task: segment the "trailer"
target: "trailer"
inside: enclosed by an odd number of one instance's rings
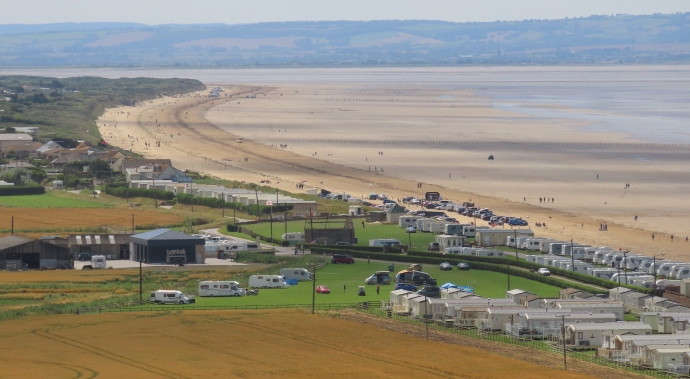
[[[98,269],[102,269],[106,268],[107,260],[106,262],[106,257],[103,255],[93,255],[91,258],[91,264],[92,268]]]
[[[246,295],[246,290],[240,287],[239,283],[235,281],[199,281],[199,297],[224,297],[229,296],[238,297]]]
[[[280,275],[253,275],[249,277],[248,287],[253,288],[287,288],[288,286],[284,278]]]
[[[311,272],[305,268],[284,268],[280,270],[280,275],[282,275],[286,280],[291,279],[295,279],[299,281],[311,281],[313,277]]]

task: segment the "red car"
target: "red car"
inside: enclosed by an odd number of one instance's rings
[[[330,294],[330,292],[329,288],[323,285],[321,285],[316,288],[316,293],[329,294]]]

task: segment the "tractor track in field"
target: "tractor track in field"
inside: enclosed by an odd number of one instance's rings
[[[286,338],[309,345],[317,346],[321,348],[348,354],[360,358],[391,365],[403,366],[409,368],[410,370],[423,371],[433,376],[448,378],[458,378],[457,372],[435,368],[425,367],[419,363],[413,363],[403,360],[387,360],[380,358],[373,357],[362,354],[352,350],[346,350],[341,347],[335,347],[329,344],[311,339],[306,339],[295,334],[268,327],[263,327],[242,322],[234,321],[232,325],[238,325],[261,332]]]
[[[65,337],[52,334],[50,330],[35,330],[31,332],[40,337],[85,351],[96,356],[148,372],[148,373],[171,379],[192,379],[191,377],[185,376],[176,372],[160,368],[153,366],[149,363],[143,363],[129,357],[126,357],[110,351],[107,351],[101,348],[77,341]]]

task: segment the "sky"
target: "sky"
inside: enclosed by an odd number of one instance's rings
[[[68,22],[134,22],[154,25],[172,23],[224,23],[229,24],[282,21],[415,19],[440,20],[457,22],[538,19],[555,19],[569,17],[583,17],[594,15],[690,12],[690,0],[241,0],[0,0],[0,24],[34,24]]]

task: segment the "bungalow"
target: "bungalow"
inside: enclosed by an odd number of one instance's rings
[[[560,290],[559,291],[559,298],[562,299],[582,299],[591,297],[595,295],[593,295],[583,291],[572,288],[568,288]]]
[[[529,296],[534,294],[528,292],[520,289],[515,289],[507,291],[506,292],[506,298],[510,300],[516,304],[517,305],[521,305],[521,300]]]
[[[418,296],[416,297],[410,297],[408,301],[410,306],[410,316],[420,318],[427,318],[424,316],[430,316],[432,311],[429,306],[429,298],[425,296]]]
[[[410,293],[401,295],[400,298],[400,303],[396,306],[393,307],[393,312],[400,314],[408,314],[411,312],[411,308],[412,304],[411,304],[410,300],[419,297],[423,297],[415,293],[411,292]]]
[[[638,314],[643,308],[644,310],[645,300],[653,296],[646,294],[638,292],[633,292],[635,293],[626,294],[625,302],[624,303],[626,310],[634,314]]]
[[[623,335],[616,335],[607,344],[606,340],[604,344],[605,348],[599,349],[597,355],[603,357],[613,359],[612,356],[615,356],[617,361],[628,361],[632,357],[642,357],[645,345],[667,345],[690,344],[690,336],[680,335],[638,335],[627,334]]]
[[[399,289],[400,290],[394,290],[390,292],[390,302],[391,306],[400,305],[401,303],[401,297],[406,294],[412,293],[411,291]]]
[[[566,344],[574,346],[586,346],[595,347],[610,344],[611,336],[626,334],[641,335],[651,335],[652,331],[650,326],[641,322],[606,322],[602,323],[578,323],[569,325],[566,330]],[[610,336],[605,341],[605,335]]]

